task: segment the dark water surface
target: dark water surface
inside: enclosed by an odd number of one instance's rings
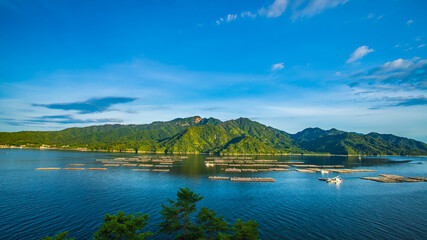
[[[308,164],[342,164],[349,168],[360,168],[378,170],[376,172],[341,174],[345,181],[339,186],[316,180],[323,175],[319,173],[279,172],[243,173],[227,174],[220,172],[219,168],[206,168],[203,163],[207,155],[188,155],[188,159],[174,165],[170,172],[139,172],[131,171],[134,167],[111,167],[106,171],[34,171],[40,167],[71,167],[66,164],[84,163],[86,167],[103,167],[94,159],[120,157],[131,157],[135,154],[123,154],[103,153],[1,149],[0,160],[0,239],[39,239],[47,235],[53,235],[66,230],[70,232],[69,236],[78,239],[90,239],[100,223],[105,213],[115,213],[120,210],[129,213],[141,212],[149,214],[150,218],[147,230],[156,231],[160,218],[161,203],[165,203],[167,198],[176,199],[176,193],[180,187],[188,187],[197,193],[201,193],[205,197],[197,206],[206,206],[225,216],[230,223],[237,218],[256,220],[260,225],[260,239],[427,239],[427,182],[413,183],[380,183],[359,179],[364,176],[375,176],[382,173],[409,176],[427,177],[427,157],[362,158],[332,157],[270,156],[255,157],[255,159],[277,159],[284,162],[301,160]],[[207,180],[210,175],[273,177],[276,183],[247,183]],[[412,160],[403,164],[395,161]],[[337,175],[329,173],[329,177]]]

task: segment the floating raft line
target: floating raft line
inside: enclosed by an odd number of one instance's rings
[[[362,169],[327,169],[328,171],[338,173],[348,173],[365,172],[376,172],[376,170]]]
[[[209,176],[208,179],[215,180],[228,180],[231,178],[227,177],[213,176]]]
[[[139,164],[122,164],[122,166],[137,166]]]
[[[263,178],[253,177],[252,180],[254,182],[274,182],[276,181],[272,178]]]
[[[66,164],[69,166],[82,166],[86,164],[84,164]]]
[[[361,179],[375,181],[385,183],[393,183],[412,182],[418,182],[427,181],[427,178],[425,177],[405,177],[397,175],[380,174],[378,175],[382,177],[361,177]]]
[[[274,171],[270,168],[268,169],[258,169],[258,172],[269,172]]]
[[[346,166],[342,165],[318,165],[302,164],[292,164],[290,165],[294,167],[309,168],[319,168],[317,167],[324,168],[342,168]]]
[[[229,180],[231,181],[242,182],[252,182],[252,178],[248,177],[247,178],[243,177],[233,177]]]
[[[361,169],[327,169],[311,168],[307,168],[305,169],[293,169],[293,171],[296,171],[306,173],[314,173],[324,171],[338,173],[349,173],[366,172],[374,172],[377,170]]]
[[[240,172],[243,170],[239,169],[233,168],[228,168],[224,170],[226,171],[224,172]]]
[[[274,182],[276,181],[272,178],[263,178],[253,177],[254,178],[247,177],[233,177],[229,179],[231,180],[229,181],[242,182]]]
[[[239,164],[230,164],[227,166],[234,167],[239,167],[243,165]]]
[[[167,169],[152,169],[153,172],[168,172],[171,170]]]
[[[103,171],[108,169],[106,168],[88,168],[85,170],[100,170]]]
[[[132,169],[132,171],[150,171],[150,169]]]
[[[140,164],[137,166],[142,167],[153,167],[153,164]]]
[[[83,170],[86,168],[63,168],[63,170]]]
[[[276,171],[291,171],[289,169],[279,168],[271,168],[271,170]]]
[[[284,168],[288,168],[291,166],[289,165],[277,164],[279,165],[275,165],[278,167]]]
[[[37,168],[34,170],[59,170],[62,168]]]
[[[105,164],[102,166],[120,166],[120,164]]]
[[[316,173],[316,171],[315,170],[305,169],[295,169],[292,171],[296,171],[304,173]]]

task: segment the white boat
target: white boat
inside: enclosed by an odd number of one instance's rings
[[[321,174],[328,174],[330,172],[327,170],[321,170]]]
[[[343,180],[344,179],[340,178],[340,176],[337,176],[333,178],[328,178],[327,181],[329,183],[334,183],[338,184],[342,182]]]

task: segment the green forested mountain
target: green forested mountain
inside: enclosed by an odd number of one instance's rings
[[[389,134],[370,133],[365,135],[362,134],[350,133],[334,129],[328,130],[323,130],[319,128],[308,128],[298,133],[291,136],[297,142],[299,147],[308,151],[323,153],[362,155],[427,155],[427,145],[419,141],[396,136]]]
[[[85,148],[93,150],[125,151],[129,150],[136,151],[162,152],[215,153],[265,154],[270,153],[317,153],[371,155],[427,155],[427,144],[418,141],[387,134],[370,133],[366,135],[341,131],[336,129],[324,130],[317,128],[308,128],[295,134],[289,134],[285,132],[245,118],[241,118],[223,122],[214,118],[203,118],[196,116],[188,118],[180,118],[165,122],[154,122],[150,124],[132,125],[107,125],[65,129],[60,131],[27,131],[11,133],[0,133],[0,145],[6,145],[38,147],[44,144],[66,149]]]

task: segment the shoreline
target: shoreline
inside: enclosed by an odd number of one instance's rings
[[[96,150],[84,148],[67,149],[65,148],[55,148],[27,147],[11,146],[1,145],[0,149],[21,149],[44,150],[52,150],[67,151],[90,152],[96,152],[119,153],[147,154],[177,155],[207,155],[230,156],[325,156],[325,157],[329,156],[340,157],[338,156],[345,157],[426,157],[427,155],[356,155],[352,154],[346,155],[340,154],[318,153],[264,153],[260,154],[240,153],[209,153],[187,152],[175,152],[167,153],[163,152],[143,151],[131,151],[101,150]]]

